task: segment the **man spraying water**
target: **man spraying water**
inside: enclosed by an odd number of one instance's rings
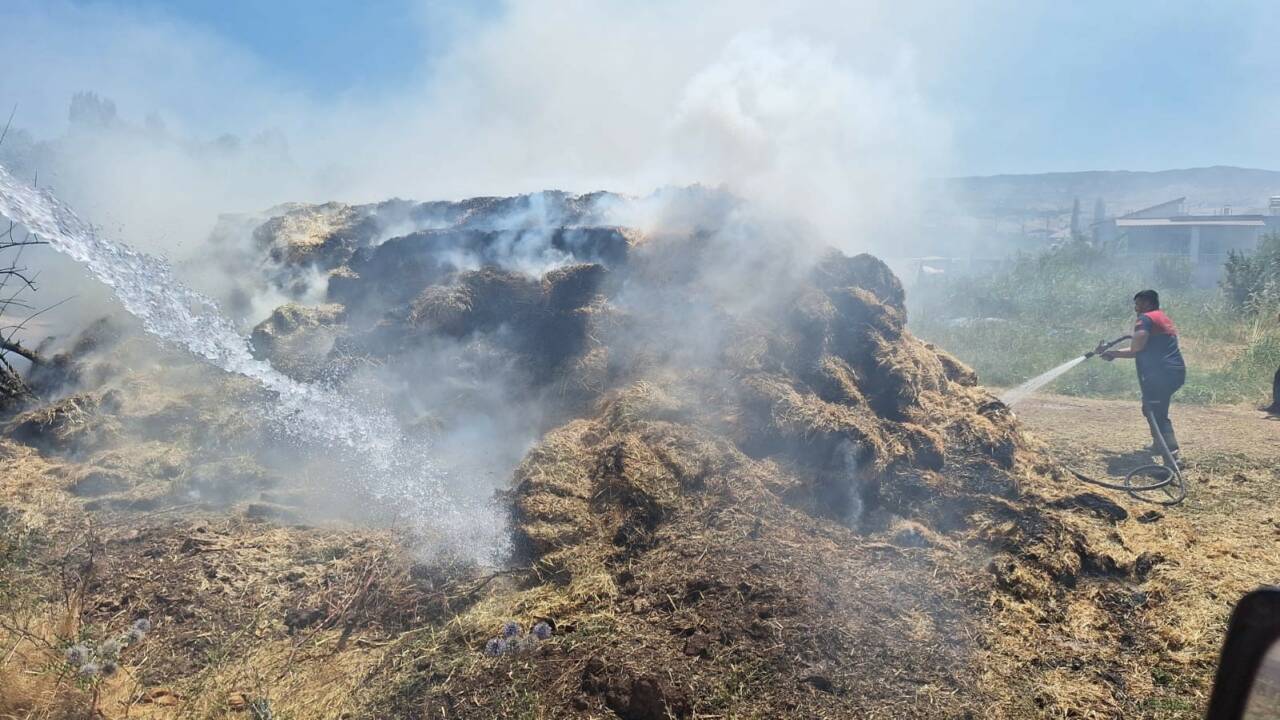
[[[1143,290],[1134,295],[1134,305],[1137,316],[1129,348],[1118,350],[1107,350],[1104,343],[1099,345],[1096,351],[1104,359],[1131,358],[1135,360],[1142,397],[1142,412],[1154,420],[1152,425],[1154,450],[1160,453],[1160,438],[1154,435],[1157,428],[1174,459],[1179,458],[1179,447],[1168,412],[1172,396],[1185,382],[1186,366],[1180,351],[1177,331],[1172,321],[1159,307],[1159,296],[1155,290]]]

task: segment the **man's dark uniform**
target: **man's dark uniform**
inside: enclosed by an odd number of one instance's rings
[[[1264,409],[1273,414],[1280,415],[1280,369],[1277,369],[1273,380],[1272,399],[1271,405]]]
[[[1168,413],[1171,397],[1185,383],[1186,367],[1179,348],[1177,331],[1171,319],[1159,309],[1139,314],[1134,331],[1145,330],[1149,335],[1146,346],[1134,356],[1142,395],[1142,408],[1144,415],[1154,415],[1155,422],[1169,449],[1175,452],[1179,447]],[[1158,439],[1153,435],[1154,448],[1159,449]]]

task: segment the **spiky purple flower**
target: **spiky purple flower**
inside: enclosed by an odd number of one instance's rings
[[[88,662],[91,653],[88,647],[83,644],[78,644],[68,648],[64,654],[67,663],[78,667]]]
[[[131,627],[145,633],[150,631],[152,627],[150,621],[146,618],[139,618],[133,623]]]
[[[64,657],[67,662],[78,667],[89,659],[91,652],[87,645],[81,644],[77,644],[67,648],[64,653]]]
[[[83,678],[92,678],[97,676],[101,670],[100,666],[97,663],[89,662],[80,666],[79,673]]]
[[[119,654],[126,643],[121,639],[114,639],[106,641],[99,646],[98,653],[100,656],[113,657]]]
[[[521,630],[520,626],[517,622],[509,620],[503,624],[502,635],[506,638],[513,638],[521,634]]]
[[[119,666],[117,662],[113,660],[106,660],[101,663],[100,672],[103,677],[112,677],[118,672]]]
[[[145,631],[133,626],[120,638],[127,644],[132,645],[141,642],[145,637]]]
[[[551,626],[544,621],[540,621],[533,626],[531,630],[532,635],[539,640],[546,640],[553,636],[553,630]]]
[[[490,639],[485,646],[485,654],[489,656],[498,656],[504,654],[508,651],[508,644],[507,639],[496,637]]]

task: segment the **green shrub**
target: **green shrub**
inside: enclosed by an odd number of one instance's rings
[[[1280,306],[1280,233],[1269,233],[1261,238],[1257,252],[1251,255],[1231,250],[1224,266],[1224,276],[1221,284],[1223,291],[1234,307],[1252,313],[1267,312]]]
[[[1176,287],[1180,271],[1174,262],[1150,274],[1136,272],[1111,250],[1081,242],[1067,244],[1041,253],[1019,255],[1006,268],[989,274],[936,279],[908,292],[910,327],[916,335],[949,351],[974,368],[987,386],[1012,387],[1094,347],[1098,341],[1130,332],[1133,326],[1132,293],[1153,284],[1162,292],[1162,304],[1179,326],[1189,367],[1187,384],[1178,399],[1197,402],[1255,402],[1269,395],[1270,379],[1280,361],[1280,329],[1273,314],[1248,314],[1224,291]],[[1049,387],[1049,391],[1082,396],[1135,397],[1138,391],[1133,362],[1090,360],[1067,373]],[[1154,276],[1167,271],[1176,284],[1168,285]],[[1232,348],[1233,354],[1224,362],[1223,346]]]

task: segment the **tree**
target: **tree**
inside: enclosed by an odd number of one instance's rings
[[[34,398],[34,394],[15,364],[15,355],[34,365],[44,364],[41,354],[20,344],[18,336],[28,322],[42,311],[36,311],[24,300],[24,296],[36,289],[35,280],[21,261],[25,247],[42,244],[29,233],[20,238],[16,234],[16,224],[10,221],[7,228],[0,236],[0,411]],[[9,120],[0,132],[0,145],[7,135],[13,118],[12,112]],[[20,319],[16,316],[26,314]]]
[[[1101,242],[1103,229],[1103,224],[1106,219],[1106,213],[1105,204],[1102,198],[1098,197],[1095,201],[1092,223],[1092,236],[1095,243]]]
[[[24,299],[24,295],[35,290],[36,286],[26,267],[21,265],[23,249],[41,243],[28,234],[20,238],[15,235],[16,225],[10,222],[6,231],[0,235],[0,321],[0,409],[22,403],[34,396],[15,364],[15,355],[34,365],[42,364],[45,360],[39,353],[22,345],[18,336],[28,322],[38,314]]]
[[[1081,235],[1081,214],[1079,197],[1074,197],[1071,218],[1070,231],[1072,239],[1078,239]]]

